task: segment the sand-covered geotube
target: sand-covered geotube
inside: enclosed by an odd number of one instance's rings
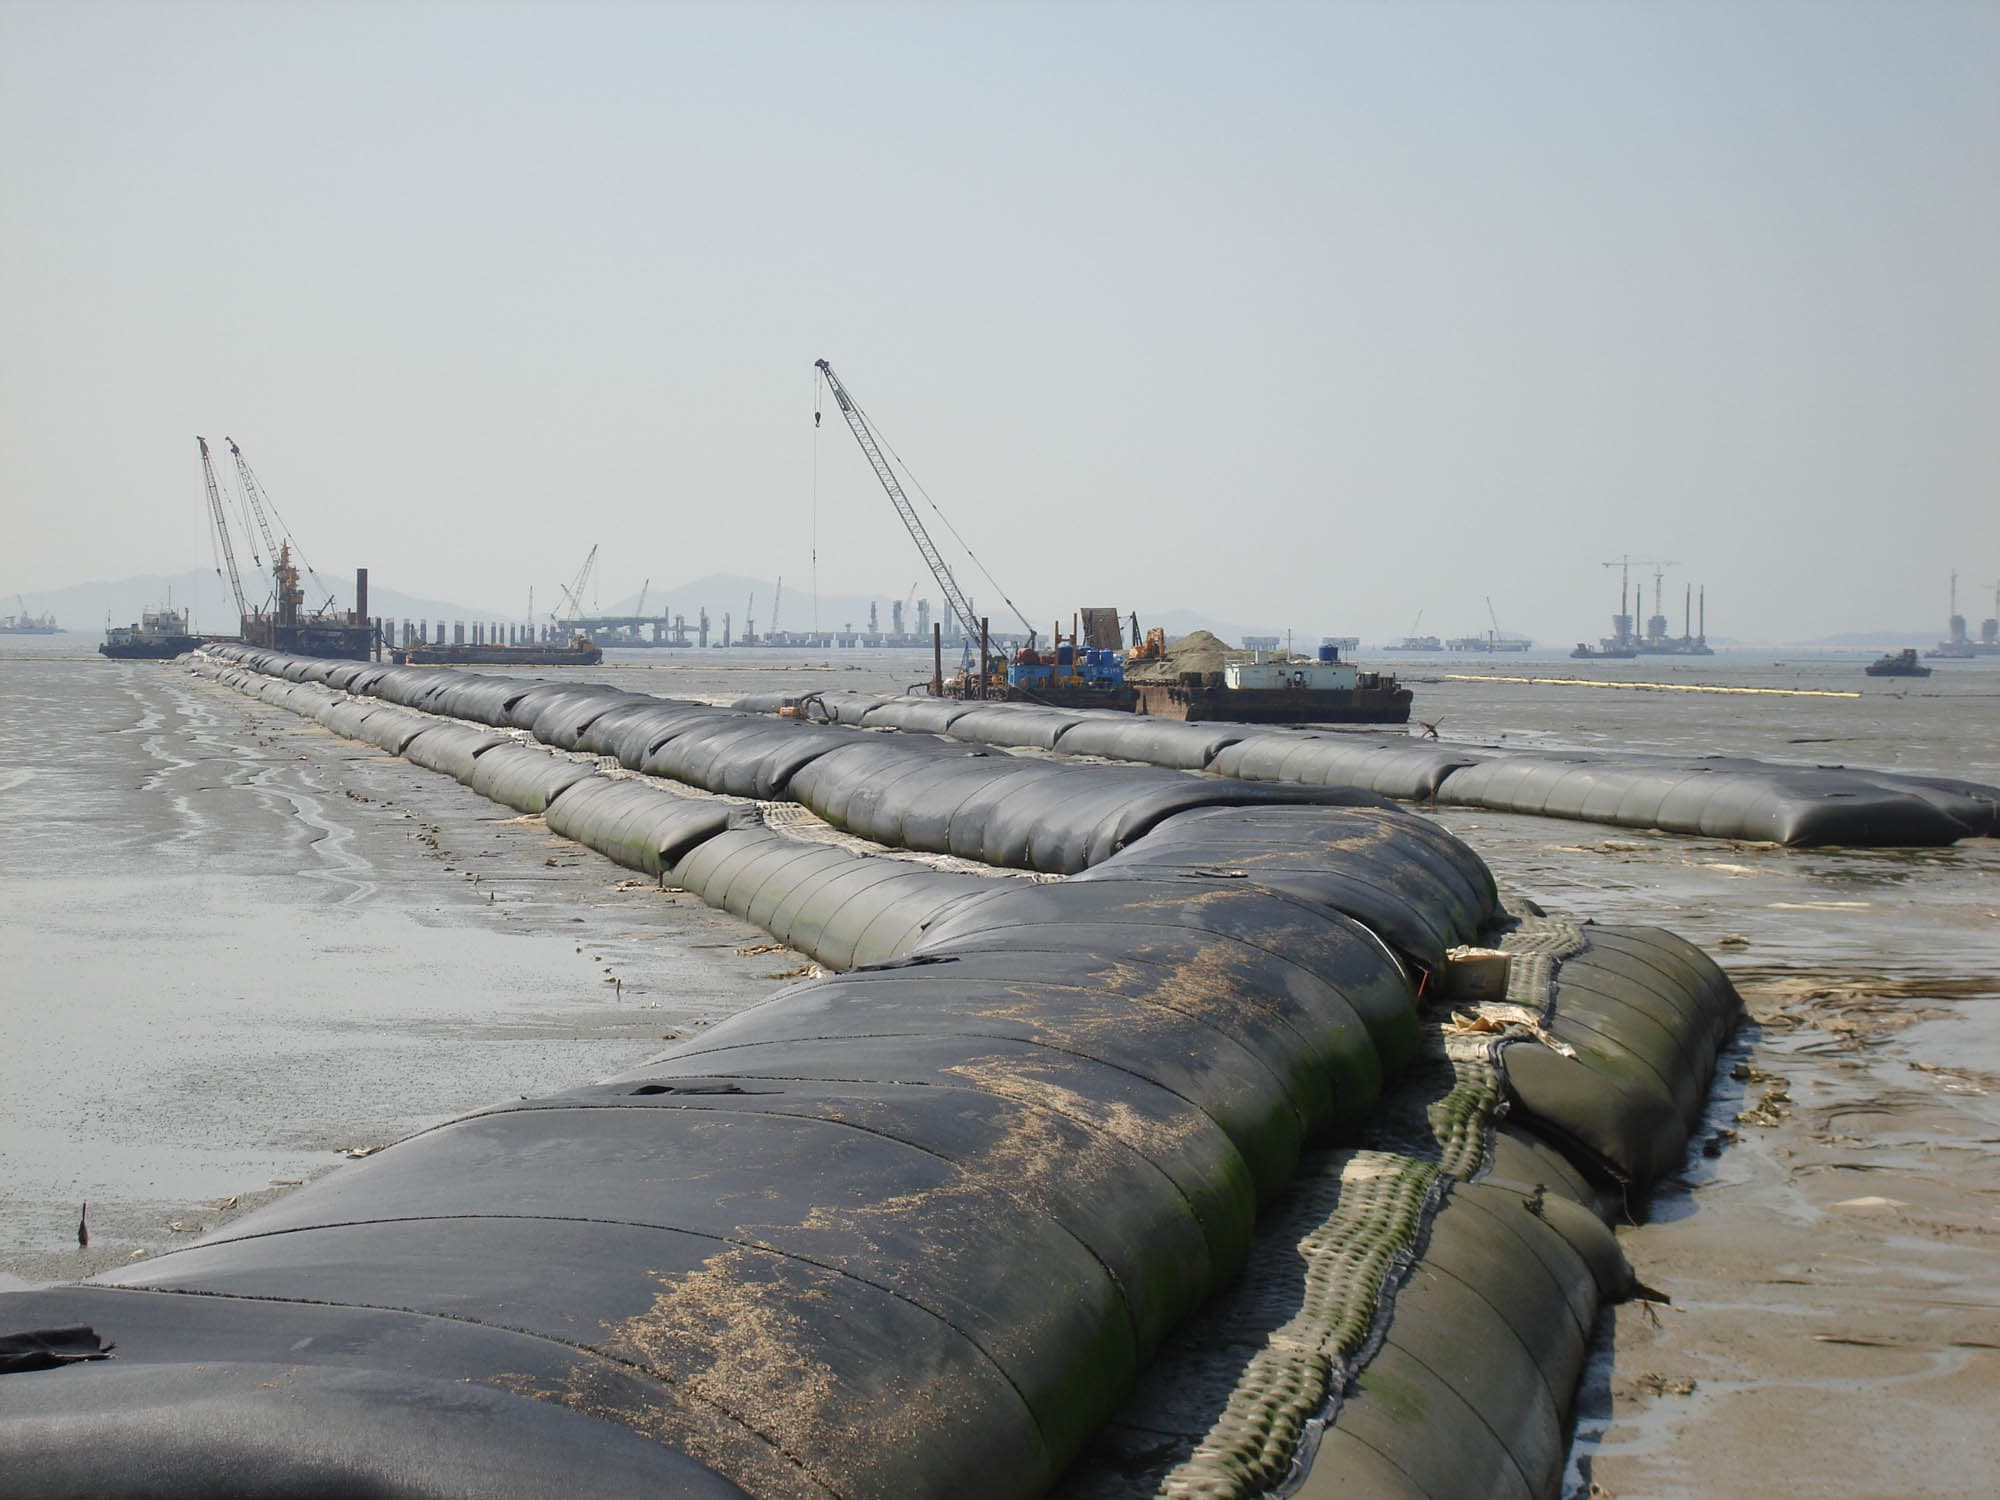
[[[1841,766],[1799,766],[1734,757],[1588,753],[1447,746],[1408,737],[1152,720],[1116,712],[827,692],[808,705],[843,725],[917,730],[997,747],[1031,747],[1286,784],[1351,787],[1406,801],[1432,802],[1701,836],[1800,846],[1935,847],[1976,836],[2000,836],[2000,788],[1966,781]],[[738,700],[737,707],[766,712],[798,703],[800,695],[762,694]]]
[[[1631,1280],[1599,1213],[1636,1205],[1679,1157],[1738,1002],[1713,964],[1663,931],[1568,926],[1501,899],[1477,854],[1421,817],[1367,797],[1277,801],[1217,778],[1073,763],[1027,778],[946,741],[879,759],[880,734],[641,699],[612,690],[217,651],[220,680],[445,774],[626,866],[737,912],[836,972],[788,988],[615,1079],[498,1106],[413,1135],[174,1251],[81,1286],[0,1296],[0,1333],[87,1324],[111,1350],[0,1377],[0,1471],[37,1495],[504,1495],[575,1491],[830,1496],[1112,1494],[1553,1495],[1588,1329]],[[1449,948],[1481,939],[1511,949],[1506,993],[1452,1000]]]

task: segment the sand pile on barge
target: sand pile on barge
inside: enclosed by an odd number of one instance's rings
[[[1170,642],[1162,659],[1130,664],[1125,675],[1133,681],[1173,681],[1185,673],[1220,674],[1228,662],[1251,660],[1254,653],[1236,648],[1206,630],[1197,630]]]

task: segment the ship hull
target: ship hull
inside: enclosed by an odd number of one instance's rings
[[[110,642],[101,643],[97,650],[107,658],[121,660],[167,660],[197,649],[202,643],[201,638],[193,636],[167,636],[142,641]]]
[[[392,650],[391,659],[399,665],[594,665],[602,661],[603,651],[594,644],[583,646],[521,646],[490,644],[443,644],[439,645],[418,645]]]
[[[1398,687],[1358,687],[1351,689],[1235,688],[1184,683],[1143,683],[1135,685],[1135,712],[1145,716],[1194,722],[1235,722],[1290,725],[1336,723],[1402,724],[1409,722],[1412,699],[1410,689]]]
[[[367,661],[374,655],[375,628],[368,624],[351,624],[332,619],[303,619],[296,623],[282,623],[258,615],[243,619],[242,643],[261,649],[316,658]]]
[[[1047,685],[1030,688],[1018,686],[1009,687],[1006,698],[1010,701],[1064,708],[1091,708],[1133,712],[1135,705],[1134,691],[1129,684],[1113,688],[1066,687]]]

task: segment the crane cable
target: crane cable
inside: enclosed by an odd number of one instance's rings
[[[1032,640],[1039,634],[1017,604],[1011,599],[930,495],[914,472],[895,450],[880,427],[866,412],[849,390],[849,398],[878,440],[926,501],[954,539],[1028,631]],[[976,622],[967,621],[966,626],[969,634]]]
[[[818,480],[818,442],[822,419],[822,383],[816,370],[813,378],[814,396],[814,426],[811,450],[811,528],[810,533],[811,581],[813,604],[812,616],[814,640],[812,644],[817,645],[819,618],[819,594],[817,582],[817,502]]]

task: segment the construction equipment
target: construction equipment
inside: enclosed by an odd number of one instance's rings
[[[1605,568],[1616,567],[1621,568],[1621,596],[1620,617],[1627,623],[1615,633],[1621,636],[1635,637],[1640,633],[1631,629],[1631,608],[1627,601],[1629,586],[1629,570],[1631,566],[1654,569],[1656,586],[1655,616],[1660,622],[1660,633],[1664,632],[1664,617],[1661,611],[1661,592],[1665,569],[1680,565],[1675,561],[1633,560],[1627,555],[1619,559],[1601,563]],[[1643,601],[1643,582],[1639,594],[1631,599],[1634,605]]]
[[[968,653],[981,634],[980,625],[972,607],[902,487],[868,420],[825,358],[814,362],[846,421],[961,626]],[[1019,618],[1032,648],[1038,632],[1002,589],[1002,598]],[[954,538],[997,590],[999,586],[953,528]],[[931,501],[932,508],[944,520],[942,511]]]
[[[779,629],[779,616],[782,600],[783,579],[781,574],[777,580],[774,592],[773,603],[767,630],[767,637],[775,637]]]
[[[275,559],[279,545],[273,534],[263,490],[250,468],[240,446],[226,436],[237,471],[239,489],[245,510],[253,516],[264,543],[265,553]],[[252,540],[253,557],[256,557],[254,539]],[[262,567],[262,559],[257,557],[258,565]]]
[[[280,512],[251,468],[240,446],[226,436],[237,470],[239,491],[243,508],[254,518],[256,531],[261,534],[266,555],[274,566],[281,550],[287,550],[312,584],[312,597],[324,599],[320,610],[330,609],[334,601],[332,592],[319,576]],[[250,524],[246,522],[246,538],[251,535]],[[256,558],[260,567],[265,566],[265,558]],[[257,554],[254,538],[252,542],[253,557]]]
[[[250,613],[243,591],[239,572],[217,481],[213,469],[209,447],[204,437],[197,435],[207,499],[209,505],[215,540],[220,546],[215,560],[217,574],[222,577],[226,561],[227,577],[237,608],[239,619]]]
[[[594,543],[573,582],[567,586],[559,585],[567,608],[567,615],[551,611],[551,618],[557,625],[573,629],[575,620],[583,613],[583,596],[594,566],[599,548]]]
[[[1132,664],[1164,658],[1167,643],[1164,628],[1155,626],[1146,631],[1143,641],[1137,641],[1139,627],[1135,613],[1132,622],[1132,631],[1136,642],[1126,655],[1127,664]]]
[[[636,616],[643,616],[646,599],[650,588],[650,581],[648,577],[643,584],[633,613]]]

